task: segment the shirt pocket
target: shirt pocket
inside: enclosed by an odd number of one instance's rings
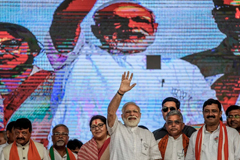
[[[141,142],[141,153],[145,155],[149,155],[149,147],[150,149],[149,144],[147,144],[143,139]]]

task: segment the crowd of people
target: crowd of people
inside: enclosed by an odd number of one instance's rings
[[[69,130],[67,126],[63,124],[56,125],[52,130],[52,145],[48,151],[43,144],[36,142],[31,139],[31,135],[34,134],[31,121],[26,118],[21,118],[11,122],[7,126],[6,131],[0,132],[0,160],[35,160],[39,159],[44,160],[126,160],[149,160],[147,159],[159,160],[240,160],[240,106],[233,105],[226,110],[227,122],[226,126],[222,120],[222,105],[218,100],[210,99],[206,100],[203,106],[202,111],[204,119],[204,125],[198,130],[190,126],[185,125],[183,121],[183,116],[180,109],[180,103],[176,98],[168,97],[162,102],[162,113],[163,117],[166,122],[162,128],[158,129],[152,133],[144,126],[138,127],[142,113],[139,106],[133,102],[126,103],[122,108],[122,112],[121,116],[124,123],[120,122],[116,114],[122,99],[125,94],[136,86],[136,83],[131,85],[133,74],[124,72],[119,89],[109,104],[108,109],[107,118],[101,115],[96,115],[92,117],[89,123],[90,130],[94,138],[83,144],[78,140],[69,140]]]

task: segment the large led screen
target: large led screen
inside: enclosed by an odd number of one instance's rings
[[[123,104],[130,101],[136,102],[141,108],[142,115],[140,123],[153,131],[163,126],[165,122],[162,117],[161,104],[165,97],[174,97],[180,100],[184,121],[187,125],[198,125],[203,123],[202,106],[204,101],[210,98],[218,99],[223,105],[224,111],[229,105],[239,104],[238,100],[240,89],[239,85],[240,77],[239,43],[240,19],[239,2],[230,0],[200,0],[194,1],[184,0],[65,0],[5,0],[0,2],[0,111],[1,129],[5,129],[8,123],[22,117],[26,117],[30,119],[33,125],[32,137],[46,145],[51,141],[51,129],[56,125],[61,123],[67,125],[70,131],[69,138],[76,138],[84,142],[88,141],[92,137],[89,126],[89,121],[92,116],[98,114],[107,116],[107,108],[110,101],[118,90],[121,80],[121,76],[126,70],[134,74],[132,83],[138,83],[133,89],[124,95],[117,114],[121,120],[121,109]]]

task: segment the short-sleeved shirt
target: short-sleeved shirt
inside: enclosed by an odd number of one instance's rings
[[[113,127],[110,128],[107,123],[107,128],[109,133],[111,137],[110,148],[110,159],[113,160],[142,160],[157,159],[161,159],[161,154],[158,148],[157,142],[156,141],[152,133],[148,130],[137,127],[128,127],[120,122],[116,116],[116,118]]]

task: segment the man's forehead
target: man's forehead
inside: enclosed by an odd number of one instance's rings
[[[16,38],[11,35],[6,31],[0,31],[0,42],[12,39]]]
[[[219,111],[218,105],[213,103],[214,104],[208,105],[207,104],[204,108],[204,110],[209,109],[218,109]]]
[[[167,119],[170,120],[180,120],[181,119],[179,115],[170,115],[170,117],[169,115]]]
[[[21,128],[16,128],[15,131],[29,131],[29,128],[25,129]]]
[[[64,131],[62,132],[67,132],[67,128],[63,126],[61,126],[57,127],[54,131],[55,132]]]
[[[240,114],[240,109],[237,109],[229,111],[228,115],[235,114]]]
[[[173,101],[168,101],[164,103],[163,106],[164,107],[172,107],[177,108],[176,105],[177,104]]]
[[[224,0],[224,4],[226,5],[239,6],[240,6],[240,1],[238,0]]]

